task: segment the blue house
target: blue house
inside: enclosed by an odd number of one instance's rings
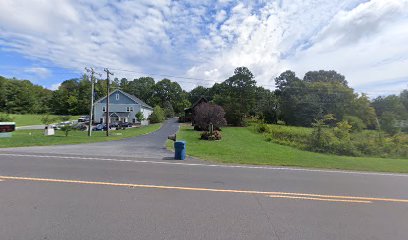
[[[119,90],[114,90],[109,96],[109,111],[110,123],[128,122],[135,123],[139,123],[137,119],[135,115],[139,112],[141,112],[146,120],[140,122],[140,124],[145,125],[149,124],[147,119],[151,114],[153,112],[153,108],[135,96],[129,94],[123,91]],[[94,123],[105,123],[106,115],[106,97],[103,97],[95,102],[94,107]]]

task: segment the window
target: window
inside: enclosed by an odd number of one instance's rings
[[[136,119],[134,117],[132,120],[133,123],[136,123]]]
[[[119,94],[117,92],[116,96],[116,100],[119,100]]]
[[[104,112],[106,112],[106,107],[104,105],[102,108],[103,113]]]
[[[128,112],[130,112],[130,107],[127,107],[126,110]]]
[[[130,107],[130,111],[133,112],[133,107]]]

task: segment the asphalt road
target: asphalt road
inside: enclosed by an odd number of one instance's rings
[[[249,166],[216,165],[191,159],[184,161],[165,160],[171,153],[162,149],[163,137],[178,126],[173,121],[164,126],[159,134],[142,136],[143,143],[150,148],[155,142],[162,152],[158,158],[146,158],[129,155],[117,156],[111,153],[107,156],[64,152],[58,154],[51,149],[49,153],[36,150],[30,152],[28,148],[0,150],[0,239],[175,239],[180,240],[189,239],[314,239],[408,239],[408,175],[366,173]],[[136,138],[128,141],[139,147],[142,143]],[[87,148],[94,146],[87,144]]]

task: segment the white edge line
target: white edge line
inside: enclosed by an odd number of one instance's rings
[[[301,168],[281,167],[259,166],[230,165],[208,164],[192,163],[170,162],[157,161],[139,160],[116,159],[110,158],[81,157],[77,156],[68,156],[46,155],[40,155],[20,154],[16,154],[0,153],[0,155],[7,156],[31,157],[40,158],[49,158],[72,159],[88,160],[99,161],[103,161],[126,162],[138,163],[157,164],[173,165],[190,166],[217,167],[228,168],[253,169],[276,170],[292,171],[315,172],[330,173],[347,174],[364,175],[387,176],[404,177],[408,177],[408,174],[383,173],[369,172],[347,171],[336,170],[314,169]]]

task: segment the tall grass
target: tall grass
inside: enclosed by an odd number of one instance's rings
[[[324,129],[327,142],[323,148],[316,149],[313,145],[313,128],[298,127],[270,124],[259,123],[253,125],[255,131],[264,135],[266,141],[273,142],[279,144],[298,148],[299,149],[340,155],[357,156],[367,156],[387,158],[408,158],[408,134],[403,133],[393,136],[385,135],[377,131],[367,130],[360,132],[350,133],[350,139],[338,139],[333,132],[333,128]]]

